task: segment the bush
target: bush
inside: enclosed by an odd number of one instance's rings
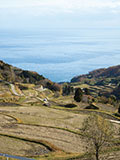
[[[72,103],[73,104],[67,104],[63,107],[69,108],[73,108],[78,106],[77,105]]]

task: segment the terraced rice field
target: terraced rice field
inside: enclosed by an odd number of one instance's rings
[[[26,105],[22,106],[16,106],[9,107],[11,106],[6,106],[0,107],[0,139],[1,143],[0,144],[3,147],[0,147],[0,153],[5,153],[13,155],[29,157],[32,157],[43,160],[57,160],[56,156],[61,157],[65,157],[60,159],[63,160],[66,156],[70,157],[74,157],[77,155],[81,155],[86,152],[85,143],[82,136],[80,134],[80,130],[82,126],[84,119],[88,117],[89,113],[88,111],[81,110],[79,106],[74,109],[68,110],[64,108],[63,109],[55,107],[51,108],[43,106],[33,106]],[[60,98],[59,101],[63,101]],[[119,151],[115,153],[118,154]],[[112,110],[109,111],[112,113]]]
[[[60,150],[62,151],[74,153],[78,153],[78,152],[82,153],[85,151],[84,148],[84,144],[81,139],[80,135],[75,134],[71,132],[71,130],[76,131],[74,130],[79,131],[80,127],[81,129],[81,124],[83,121],[87,116],[78,114],[70,113],[68,115],[68,112],[49,108],[42,107],[31,107],[25,106],[27,107],[1,107],[0,110],[0,136],[2,146],[3,144],[2,150],[0,147],[0,152],[4,153],[8,153],[20,156],[31,156],[42,155],[40,154],[51,152],[48,148],[44,146],[34,142],[45,142],[55,147],[52,148],[58,148],[55,150]],[[33,142],[25,141],[21,139],[33,140]],[[8,147],[5,146],[9,143]]]

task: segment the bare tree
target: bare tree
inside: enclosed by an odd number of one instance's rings
[[[110,142],[113,137],[113,125],[107,120],[106,120],[100,116],[94,114],[94,115],[89,116],[83,123],[82,132],[86,140],[87,144],[87,148],[89,149],[93,148],[92,149],[91,153],[92,151],[94,154],[94,156],[96,160],[100,160],[100,152],[103,151],[103,148],[110,143]]]

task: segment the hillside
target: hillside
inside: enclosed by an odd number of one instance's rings
[[[68,160],[73,159],[88,160],[89,158],[88,152],[86,149],[88,145],[82,132],[83,123],[89,116],[93,114],[101,116],[103,119],[108,120],[105,122],[111,121],[116,128],[117,132],[119,129],[119,115],[117,112],[117,101],[110,101],[113,103],[103,103],[103,99],[96,95],[104,91],[113,91],[116,96],[120,88],[120,87],[116,88],[112,86],[107,87],[105,86],[99,86],[83,84],[78,83],[80,82],[68,84],[62,84],[63,90],[68,91],[63,94],[60,87],[57,83],[54,83],[35,72],[27,71],[17,68],[0,61],[0,76],[1,74],[0,83],[0,138],[1,142],[0,153],[13,155],[18,156],[27,157],[38,160]],[[120,150],[120,135],[115,135],[112,141],[112,145],[108,146],[104,146],[103,151],[104,151],[100,156],[102,157],[104,152],[105,158],[109,153],[111,157],[107,160],[119,160]],[[84,92],[83,98],[81,102],[76,102],[74,98],[74,92],[77,87],[85,88],[89,88],[90,94],[86,96]],[[4,160],[4,156],[1,157]],[[54,92],[59,91],[61,92]]]
[[[30,71],[27,71],[14,67],[13,66],[3,62],[4,61],[0,61],[0,80],[2,80],[14,83],[15,82],[27,83],[31,83],[38,84],[40,80],[44,80],[45,78],[41,75],[38,74],[38,73]]]
[[[12,66],[12,65],[7,64],[2,61],[0,61],[0,106],[3,105],[5,106],[8,105],[12,106],[20,104],[28,104],[26,103],[32,104],[34,103],[38,105],[42,104],[43,106],[44,102],[44,99],[49,99],[47,98],[53,95],[54,95],[61,90],[61,89],[60,85],[49,80],[35,72],[23,70]]]
[[[88,73],[89,74],[82,75],[72,78],[71,82],[79,82],[88,84],[103,85],[112,83],[113,84],[118,84],[120,79],[120,65],[116,66],[115,66],[107,68],[98,69]]]
[[[21,69],[8,64],[3,62],[3,61],[0,60],[0,80],[1,82],[4,81],[11,83],[24,83],[29,84],[42,85],[44,87],[49,89],[53,91],[58,91],[60,90],[60,86],[58,84],[54,83],[51,81],[47,79],[41,75],[40,75],[36,72],[24,70]]]

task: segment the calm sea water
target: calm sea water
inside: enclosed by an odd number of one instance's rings
[[[111,28],[101,29],[91,29],[41,29],[38,31],[6,31],[0,30],[0,59],[1,59],[8,63],[23,69],[35,71],[54,81],[58,82],[63,81],[69,81],[74,76],[86,73],[94,69],[106,67],[120,64],[120,29]]]

